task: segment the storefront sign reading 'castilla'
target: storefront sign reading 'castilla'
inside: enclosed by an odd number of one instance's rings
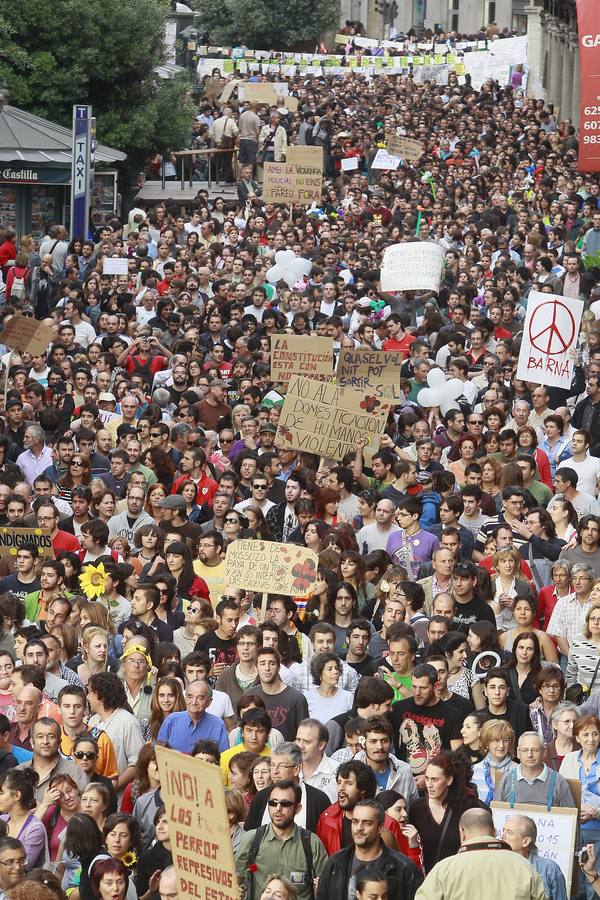
[[[39,172],[34,169],[20,169],[6,168],[2,170],[2,180],[6,181],[23,182],[39,182]]]

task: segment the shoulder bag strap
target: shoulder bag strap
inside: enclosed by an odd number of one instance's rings
[[[313,885],[315,876],[314,871],[312,846],[311,843],[311,833],[300,826],[300,833],[301,841],[307,865],[309,881],[309,888],[312,896],[314,896],[314,889]]]
[[[253,900],[254,888],[254,880],[253,873],[250,868],[254,863],[259,852],[260,846],[268,828],[268,825],[261,825],[256,829],[254,837],[247,861],[247,876],[245,900]]]
[[[553,805],[554,799],[554,795],[558,777],[558,772],[554,769],[549,769],[550,774],[548,787],[547,802],[547,810],[550,811]]]
[[[594,673],[591,680],[589,688],[589,693],[591,693],[592,688],[598,673],[600,666],[600,656],[599,654],[599,658],[595,668]]]
[[[439,840],[434,861],[434,866],[440,859],[444,840],[448,830],[451,819],[453,815],[453,810],[449,807],[447,807],[442,825],[442,829]]]

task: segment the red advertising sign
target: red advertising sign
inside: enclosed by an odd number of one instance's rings
[[[580,94],[580,111],[579,170],[585,172],[600,172],[600,23],[597,0],[577,0],[578,37],[579,42]]]

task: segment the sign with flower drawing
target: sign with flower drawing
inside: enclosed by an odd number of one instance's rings
[[[17,550],[25,543],[34,543],[38,550],[41,557],[52,558],[54,554],[49,530],[37,528],[24,528],[2,527],[0,530],[0,557],[16,556]]]
[[[225,564],[225,583],[232,586],[265,593],[275,593],[291,596],[304,597],[312,592],[317,573],[318,558],[313,552],[303,547],[290,544],[243,539],[234,541],[227,549]]]

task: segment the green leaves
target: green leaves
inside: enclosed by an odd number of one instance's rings
[[[164,61],[164,19],[171,5],[167,0],[103,0],[54,0],[46,5],[24,0],[12,0],[10,23],[0,17],[0,80],[7,83],[10,103],[67,127],[71,127],[73,103],[89,103],[96,117],[98,140],[128,153],[128,165],[136,169],[153,150],[179,149],[187,145],[194,110],[185,95],[189,85],[185,78],[163,83],[154,73],[155,67]]]
[[[232,46],[243,44],[254,49],[276,49],[283,50],[294,47],[303,42],[318,42],[321,36],[335,21],[335,2],[331,0],[295,0],[294,4],[286,0],[222,0],[218,3],[208,0],[195,0],[192,4],[201,15],[202,25],[210,34],[214,43]]]

